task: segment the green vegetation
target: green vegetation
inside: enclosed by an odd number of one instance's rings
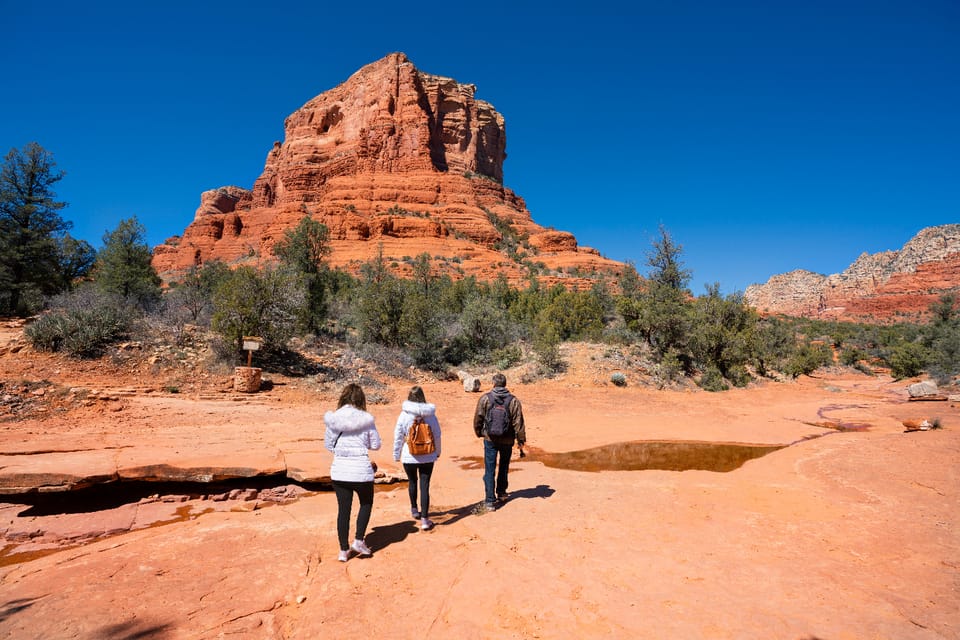
[[[61,351],[75,357],[98,357],[108,345],[127,336],[133,324],[140,316],[140,311],[127,300],[115,294],[105,293],[92,286],[83,286],[73,292],[61,294],[51,301],[51,310],[26,327],[25,333],[36,349],[47,351]]]
[[[141,317],[162,326],[179,345],[197,328],[217,333],[224,358],[241,360],[243,336],[263,336],[267,353],[282,354],[292,338],[301,338],[300,346],[335,341],[385,366],[443,371],[463,365],[504,369],[523,364],[525,379],[564,371],[562,343],[570,341],[606,342],[618,356],[610,380],[613,384],[696,385],[713,392],[746,385],[758,377],[785,379],[814,374],[825,366],[849,367],[869,375],[886,368],[898,379],[925,373],[946,384],[960,374],[960,314],[956,295],[945,295],[932,305],[929,324],[871,325],[788,318],[761,318],[745,304],[742,293],[723,295],[714,283],[696,298],[688,288],[692,274],[684,267],[682,248],[662,226],[647,252],[644,277],[628,262],[616,288],[594,274],[589,290],[542,285],[537,274],[546,268],[526,259],[527,241],[507,221],[488,211],[490,221],[502,236],[500,250],[529,268],[527,285],[516,289],[503,275],[488,283],[449,270],[460,261],[423,253],[398,260],[382,255],[352,266],[358,277],[328,267],[329,230],[307,215],[273,247],[277,261],[261,271],[248,266],[233,268],[215,261],[193,267],[161,295],[141,224],[131,217],[103,236],[104,246],[97,252],[68,236],[51,186],[61,178],[49,154],[36,144],[7,154],[0,182],[0,312],[28,314],[47,306],[49,310],[28,327],[27,334],[37,348],[91,357],[135,330]],[[393,215],[422,215],[397,207],[387,212]],[[400,279],[390,267],[395,263],[411,276]],[[30,197],[19,196],[21,185],[31,185]]]
[[[108,294],[114,294],[126,299],[130,299],[140,307],[149,308],[159,302],[161,295],[161,281],[151,264],[152,253],[145,240],[146,231],[136,218],[132,217],[121,221],[116,229],[105,233],[103,237],[104,246],[98,251],[94,271],[94,279],[99,289]]]
[[[71,289],[76,280],[85,276],[93,266],[94,252],[89,243],[72,238],[67,232],[73,224],[61,218],[59,213],[67,204],[57,200],[54,186],[64,177],[64,172],[58,170],[51,154],[37,143],[28,143],[22,150],[10,149],[0,168],[0,315],[28,316],[40,310],[46,297]]]

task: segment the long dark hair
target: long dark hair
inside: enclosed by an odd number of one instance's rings
[[[425,395],[423,389],[418,385],[414,385],[410,390],[408,396],[408,401],[413,402],[422,403],[426,403]]]
[[[360,385],[353,383],[349,383],[343,388],[337,405],[338,409],[346,405],[350,405],[358,409],[366,411],[366,404],[365,395]]]

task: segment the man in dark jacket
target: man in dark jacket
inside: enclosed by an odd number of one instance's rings
[[[495,510],[498,501],[506,500],[507,495],[509,463],[515,441],[519,445],[521,452],[526,440],[521,402],[506,389],[506,378],[501,372],[493,376],[494,389],[479,399],[474,417],[474,430],[477,437],[484,439],[484,469],[485,507],[489,510]],[[499,468],[496,464],[499,456]]]

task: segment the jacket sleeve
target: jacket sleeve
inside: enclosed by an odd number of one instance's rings
[[[326,449],[332,452],[335,448],[338,436],[340,435],[339,432],[335,431],[328,426],[326,426],[324,438],[324,444]]]
[[[517,444],[522,447],[526,443],[525,428],[522,406],[518,398],[514,396],[511,402],[510,408],[511,422],[515,432]]]
[[[439,456],[441,452],[441,430],[438,419],[433,415],[429,421],[429,422],[434,439],[436,456]]]
[[[487,397],[485,393],[478,401],[474,415],[473,426],[476,437],[483,437],[483,430],[486,411]]]
[[[377,429],[373,424],[367,434],[367,448],[371,450],[379,450],[381,446],[381,438]]]
[[[402,412],[398,417],[394,432],[393,456],[395,461],[399,461],[401,456],[404,442],[406,435],[406,430],[404,427],[404,413]]]

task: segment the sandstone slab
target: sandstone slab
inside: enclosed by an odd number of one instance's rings
[[[117,450],[99,450],[58,451],[28,454],[0,454],[0,494],[15,494],[33,492],[69,491],[99,484],[117,481],[119,477],[117,470]]]

